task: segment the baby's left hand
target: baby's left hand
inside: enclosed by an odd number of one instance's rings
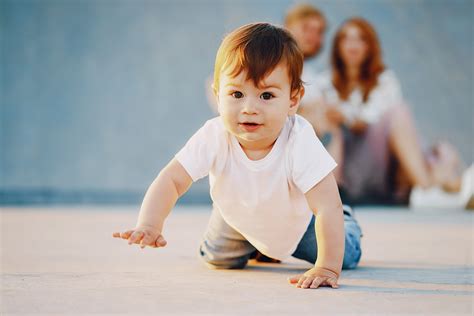
[[[328,269],[323,268],[319,267],[314,267],[303,274],[294,276],[289,278],[288,281],[292,284],[297,283],[295,287],[302,288],[312,288],[316,289],[320,286],[330,286],[333,288],[338,288],[337,280],[339,276],[334,272]]]

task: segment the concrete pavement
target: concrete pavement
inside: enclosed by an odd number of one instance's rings
[[[350,314],[355,315],[472,315],[474,290],[473,269],[473,213],[463,210],[411,211],[404,209],[357,209],[356,213],[364,234],[362,241],[363,255],[359,269],[342,272],[339,289],[322,288],[317,290],[299,289],[287,283],[287,277],[304,272],[311,264],[295,259],[278,264],[264,264],[251,261],[245,270],[210,270],[197,259],[198,244],[207,224],[210,207],[180,207],[174,210],[166,222],[163,234],[169,243],[166,248],[141,250],[111,236],[113,231],[134,227],[138,211],[128,207],[65,207],[43,208],[2,208],[1,213],[1,315],[89,315],[93,314],[214,315],[291,315],[295,314],[330,315]]]

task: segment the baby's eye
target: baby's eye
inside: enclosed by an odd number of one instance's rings
[[[264,92],[263,94],[262,92],[261,98],[265,100],[269,100],[273,98],[274,96],[274,95],[268,92]]]
[[[236,91],[231,94],[234,98],[235,98],[239,99],[243,97],[243,93],[240,92],[240,91]]]

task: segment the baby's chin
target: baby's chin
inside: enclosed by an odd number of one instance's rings
[[[278,135],[274,136],[270,135],[263,135],[255,133],[239,133],[236,135],[234,134],[238,140],[241,145],[245,147],[251,147],[256,148],[260,147],[265,148],[269,146],[274,144],[278,137]]]
[[[239,132],[234,134],[239,140],[241,140],[249,142],[255,142],[262,141],[266,138],[261,135],[258,134],[260,133],[252,132]]]

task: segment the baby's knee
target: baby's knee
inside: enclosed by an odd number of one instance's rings
[[[220,261],[204,260],[204,262],[209,269],[219,270],[220,269],[243,269],[247,266],[247,261]]]
[[[208,268],[213,269],[244,269],[248,262],[248,256],[239,257],[235,258],[218,258],[214,256],[207,253],[200,247],[199,252],[199,257],[201,258]]]

